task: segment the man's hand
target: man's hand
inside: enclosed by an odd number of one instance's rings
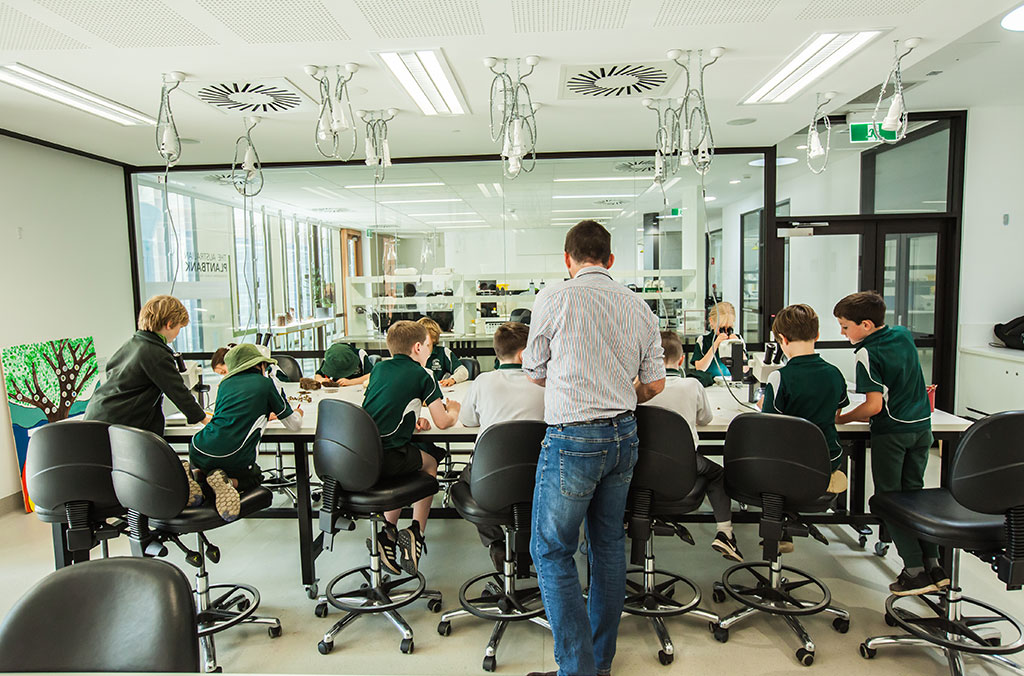
[[[635,389],[637,397],[638,404],[648,401],[664,390],[666,381],[664,377],[662,379],[648,383],[641,383],[638,379],[635,385]]]
[[[427,431],[431,429],[431,425],[428,419],[420,416],[417,420],[415,427],[416,431]]]
[[[442,387],[448,387],[452,386],[456,384],[455,378],[447,378],[439,381],[439,385]]]

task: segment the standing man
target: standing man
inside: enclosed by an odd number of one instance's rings
[[[608,270],[613,264],[608,230],[588,219],[571,228],[565,239],[565,262],[572,279],[540,291],[535,300],[528,344],[523,356],[523,370],[530,379],[545,387],[545,421],[548,426],[538,462],[532,512],[531,552],[538,575],[543,600],[554,638],[554,654],[561,676],[589,676],[610,674],[625,591],[624,510],[638,448],[634,411],[638,405],[664,390],[666,373],[657,318],[639,296],[613,280]],[[574,556],[585,517],[591,575],[587,607],[583,600]]]

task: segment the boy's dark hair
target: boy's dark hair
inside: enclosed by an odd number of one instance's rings
[[[813,308],[805,304],[796,304],[785,307],[778,312],[772,325],[772,331],[778,336],[783,336],[789,341],[815,341],[819,334],[819,319]]]
[[[835,306],[833,312],[835,317],[845,319],[858,324],[866,320],[872,321],[876,327],[882,327],[885,323],[886,306],[883,297],[875,291],[865,291],[848,295],[839,301]]]
[[[498,327],[494,335],[494,348],[496,355],[500,361],[506,361],[514,359],[517,353],[524,349],[527,345],[529,333],[529,326],[518,322],[506,322]]]
[[[394,322],[388,330],[386,337],[386,344],[392,356],[401,354],[410,355],[415,343],[426,343],[428,339],[428,332],[426,327],[419,323],[407,320]]]
[[[600,224],[592,220],[583,220],[569,230],[565,238],[564,249],[576,263],[598,263],[607,266],[611,255],[611,237],[609,232]]]
[[[220,348],[214,352],[211,358],[210,365],[211,369],[215,369],[218,365],[225,365],[225,356],[231,348],[235,347],[236,343],[230,343],[226,346]]]
[[[662,346],[664,351],[664,361],[668,364],[675,365],[679,363],[684,354],[684,349],[681,340],[676,332],[672,331],[661,331],[660,333]]]

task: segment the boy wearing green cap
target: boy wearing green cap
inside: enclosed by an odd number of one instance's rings
[[[257,462],[257,447],[272,414],[293,432],[301,429],[303,412],[301,407],[291,408],[283,394],[266,374],[266,365],[278,363],[264,354],[254,344],[240,344],[227,352],[224,359],[228,371],[219,385],[214,416],[210,423],[194,436],[190,444],[189,455],[191,464],[206,475],[206,482],[214,492],[216,509],[223,519],[230,522],[238,518],[240,510],[240,492],[250,490],[261,484],[262,474]]]
[[[344,343],[335,343],[327,349],[323,363],[316,372],[315,378],[318,382],[333,381],[342,386],[357,385],[365,383],[369,378],[372,366],[369,361],[369,354],[364,350],[357,350],[353,347]]]

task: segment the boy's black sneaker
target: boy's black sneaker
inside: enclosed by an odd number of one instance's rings
[[[424,536],[420,533],[418,522],[414,521],[408,528],[399,531],[397,541],[398,547],[401,553],[402,563],[402,567],[408,574],[413,575],[417,574],[419,561],[422,554],[426,552],[426,548]]]
[[[941,591],[950,586],[951,582],[949,577],[941,566],[934,566],[928,572],[931,579],[937,590]]]
[[[889,586],[890,592],[896,596],[916,596],[938,591],[938,590],[928,571],[924,571],[912,577],[904,568],[899,575],[896,581]]]
[[[742,555],[738,547],[735,535],[730,537],[725,535],[723,531],[718,531],[711,545],[712,548],[722,554],[723,558],[730,559],[742,563],[743,559]]]
[[[398,554],[398,548],[393,526],[384,526],[378,532],[378,549],[381,561],[385,568],[396,574],[401,574],[402,569],[399,563]],[[368,550],[372,551],[372,546],[371,541],[367,538],[366,543]]]

